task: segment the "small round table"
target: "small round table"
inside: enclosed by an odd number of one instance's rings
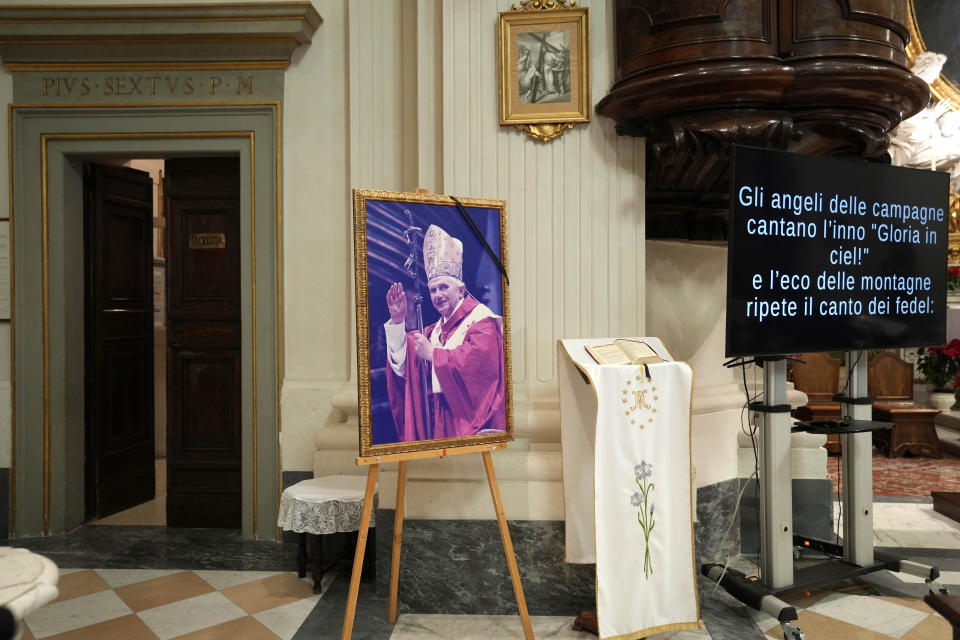
[[[366,483],[366,476],[331,475],[302,481],[291,486],[283,491],[280,502],[277,525],[286,531],[298,533],[298,550],[297,565],[299,578],[305,577],[309,558],[312,569],[315,593],[319,593],[324,570],[321,555],[322,536],[338,533],[354,533],[354,548],[361,520]],[[366,582],[375,578],[375,519],[378,497],[375,492],[367,544],[363,562],[363,577]],[[307,534],[313,535],[312,553],[308,559],[306,540]]]

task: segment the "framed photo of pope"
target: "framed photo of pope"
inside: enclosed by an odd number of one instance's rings
[[[354,189],[353,193],[360,433],[360,457],[503,442],[512,439],[513,427],[506,238],[505,201],[424,194]]]

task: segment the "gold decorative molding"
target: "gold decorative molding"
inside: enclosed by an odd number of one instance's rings
[[[193,4],[170,3],[134,5],[105,2],[76,5],[11,5],[0,7],[0,55],[5,65],[82,64],[108,63],[261,62],[289,62],[294,49],[309,42],[323,20],[310,1],[236,2]]]
[[[960,216],[960,195],[951,185],[949,202],[948,264],[960,264]],[[915,0],[909,0],[908,5],[908,26],[911,38],[906,47],[906,53],[909,63],[913,64],[918,55],[928,50],[921,34],[914,4]],[[953,111],[960,111],[960,89],[941,73],[930,85],[931,94],[938,102],[945,101]]]
[[[949,200],[948,264],[953,265],[960,264],[960,193],[951,186]]]
[[[927,50],[919,28],[914,4],[915,0],[910,0],[908,4],[909,15],[908,26],[911,38],[906,47],[906,53],[909,63],[912,65],[917,56]],[[960,89],[941,73],[935,81],[930,85],[932,95],[938,100],[947,100],[952,110],[960,110]]]
[[[568,129],[572,129],[575,123],[569,122],[567,123],[520,124],[515,125],[518,131],[526,132],[528,136],[537,140],[545,142],[549,141],[560,136]]]
[[[520,6],[513,4],[510,10],[517,11],[523,11],[550,10],[576,7],[576,0],[570,0],[569,5],[567,4],[567,0],[521,0]]]

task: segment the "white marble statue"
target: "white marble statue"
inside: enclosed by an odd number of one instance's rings
[[[893,165],[943,170],[951,173],[951,185],[956,189],[960,189],[960,112],[951,110],[949,102],[941,101],[931,104],[919,113],[901,123],[891,135],[891,143],[889,151]],[[947,58],[943,53],[925,52],[917,56],[911,71],[930,84],[936,80]]]

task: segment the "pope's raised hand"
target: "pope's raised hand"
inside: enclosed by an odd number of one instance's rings
[[[406,299],[404,290],[401,283],[394,283],[387,292],[386,300],[390,316],[391,323],[396,324],[400,324],[405,322],[406,312]]]

